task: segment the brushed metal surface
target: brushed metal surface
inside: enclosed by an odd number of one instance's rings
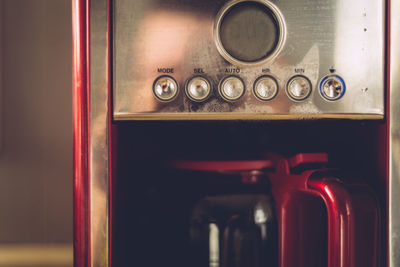
[[[275,0],[271,1],[281,11],[286,27],[286,39],[281,51],[274,60],[264,65],[255,67],[237,67],[231,64],[220,55],[214,41],[213,30],[216,16],[223,6],[230,2],[226,0],[113,0],[113,79],[114,119],[143,119],[148,116],[155,118],[171,118],[170,114],[177,114],[182,119],[190,119],[194,117],[205,119],[218,119],[245,118],[271,119],[275,115],[286,115],[287,118],[308,117],[319,118],[326,114],[346,115],[350,118],[354,115],[367,114],[369,118],[381,118],[384,113],[384,0],[356,0],[352,1],[340,0]],[[203,103],[195,103],[186,97],[183,89],[186,80],[197,74],[205,75],[210,81],[214,89],[211,97]],[[219,82],[225,77],[234,74],[240,76],[246,84],[246,93],[240,101],[233,103],[228,103],[219,96],[217,88]],[[162,103],[153,97],[152,86],[155,79],[162,74],[168,74],[176,79],[181,89],[176,99],[169,103]],[[345,95],[338,101],[326,101],[319,92],[319,81],[333,71],[344,79],[347,89]],[[253,84],[258,77],[266,74],[273,76],[277,80],[279,87],[278,95],[270,102],[263,102],[257,99],[252,92]],[[293,76],[300,74],[308,77],[313,87],[310,97],[300,102],[293,101],[285,93],[286,83]],[[169,69],[173,69],[173,73],[163,73]]]
[[[109,90],[108,86],[109,82],[108,45],[108,0],[94,0],[89,2],[90,6],[90,108],[90,178],[90,225],[91,267],[105,267],[109,266],[109,167],[109,154],[108,131],[109,123],[108,119],[109,111],[108,107],[109,95]]]
[[[395,267],[400,266],[400,182],[400,74],[400,53],[399,49],[400,41],[400,34],[399,30],[400,24],[400,0],[392,0],[390,3],[390,39],[390,112],[389,150],[389,267]]]

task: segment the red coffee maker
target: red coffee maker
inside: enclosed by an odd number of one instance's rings
[[[118,266],[157,266],[161,265],[229,267],[249,266],[360,267],[397,266],[399,214],[396,204],[399,186],[397,169],[398,125],[397,101],[400,82],[397,73],[399,54],[394,48],[400,40],[395,28],[399,21],[400,1],[355,1],[345,4],[340,0],[317,1],[265,0],[137,0],[73,0],[74,68],[74,263],[76,267]],[[266,218],[268,213],[271,224],[262,224],[259,218]],[[265,233],[272,236],[267,242],[262,238]]]

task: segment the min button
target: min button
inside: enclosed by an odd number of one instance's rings
[[[287,85],[287,93],[289,97],[296,101],[300,101],[304,100],[311,94],[312,88],[311,81],[310,83],[309,79],[304,76],[300,75],[296,76],[295,76],[290,79]]]

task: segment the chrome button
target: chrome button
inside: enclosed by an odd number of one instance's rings
[[[320,84],[320,92],[323,97],[328,100],[332,101],[340,99],[344,94],[345,92],[345,85],[344,80],[340,77],[336,75],[330,75],[323,78]]]
[[[287,85],[287,92],[288,96],[294,100],[299,101],[305,100],[310,94],[312,90],[312,86],[310,81],[309,80],[309,79],[304,76],[298,75],[299,76],[295,76],[290,79]]]
[[[174,99],[178,92],[178,85],[174,78],[170,76],[159,76],[155,81],[153,85],[153,91],[154,95],[158,100],[163,101],[170,101]]]
[[[254,84],[253,91],[256,97],[261,100],[263,101],[267,101],[273,99],[276,95],[278,91],[278,85],[276,81],[273,77],[269,76],[261,76],[256,80]]]
[[[211,83],[205,78],[200,76],[196,76],[196,77],[191,78],[186,84],[185,88],[186,94],[190,100],[197,102],[201,102],[207,99],[209,96],[211,92],[212,86],[211,88]]]
[[[231,102],[236,101],[242,97],[245,91],[245,86],[243,80],[236,76],[228,76],[221,81],[219,88],[220,95],[226,100]]]

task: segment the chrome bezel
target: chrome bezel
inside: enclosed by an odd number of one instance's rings
[[[199,103],[206,101],[211,95],[213,90],[213,87],[209,79],[206,77],[202,75],[195,75],[188,79],[185,84],[185,93],[188,98],[192,101]],[[209,88],[209,92],[208,93],[205,97],[201,99],[197,99],[190,95],[189,90],[189,83],[195,79],[200,79],[206,82]]]
[[[258,77],[253,84],[253,89],[252,91],[254,96],[259,100],[265,102],[273,100],[278,94],[279,90],[279,85],[276,78],[270,75],[263,75],[259,77]],[[271,79],[276,85],[276,90],[274,94],[270,97],[266,98],[259,95],[256,90],[257,84],[263,79]]]
[[[221,56],[225,58],[227,61],[236,66],[243,67],[251,67],[263,65],[273,60],[281,51],[284,45],[286,38],[286,27],[284,18],[278,7],[269,1],[265,0],[235,0],[228,2],[218,13],[214,25],[214,40],[217,48]],[[238,4],[245,2],[254,2],[262,4],[272,12],[275,16],[278,24],[279,30],[278,42],[274,50],[271,54],[264,58],[258,61],[250,62],[239,60],[234,57],[227,52],[224,47],[221,40],[220,35],[220,28],[224,17],[231,8]]]
[[[230,75],[225,77],[220,81],[218,88],[219,95],[226,101],[229,102],[235,102],[241,99],[245,93],[246,91],[246,86],[242,78],[238,76],[234,75]],[[243,91],[241,95],[235,98],[231,98],[225,94],[223,92],[222,88],[225,82],[230,78],[234,78],[239,80],[242,83],[243,87]]]
[[[313,86],[310,80],[306,76],[302,75],[295,75],[290,78],[286,84],[286,90],[285,90],[288,97],[292,100],[296,102],[301,102],[307,99],[311,94],[313,90]],[[307,95],[301,98],[299,98],[295,96],[292,95],[289,90],[289,85],[297,78],[303,78],[308,82],[310,86],[310,90]]]
[[[336,101],[342,98],[346,91],[346,85],[344,79],[340,76],[336,74],[330,74],[325,76],[320,80],[319,85],[319,92],[323,99],[330,102],[335,101]],[[324,84],[326,83],[329,78],[332,78],[342,84],[342,89],[343,87],[341,94],[336,97],[332,98],[326,95],[323,89]]]
[[[161,75],[156,78],[153,83],[152,90],[154,96],[158,101],[165,102],[170,102],[176,99],[176,98],[179,93],[179,85],[177,81],[171,76],[167,75]],[[157,82],[161,79],[164,79],[162,78],[167,78],[173,81],[173,82],[176,86],[176,90],[174,95],[171,97],[167,99],[164,99],[159,96],[155,91]]]

